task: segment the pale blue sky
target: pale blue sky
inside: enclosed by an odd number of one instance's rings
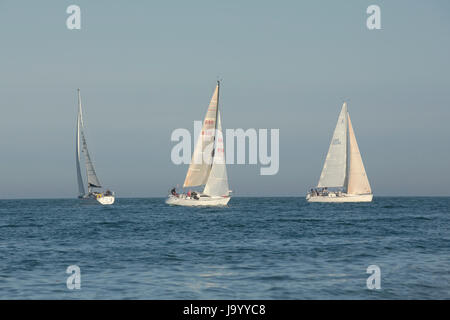
[[[74,152],[76,113],[76,88],[82,88],[88,144],[101,182],[122,197],[145,196],[164,196],[171,185],[184,182],[187,166],[174,166],[170,160],[170,133],[176,128],[192,129],[194,120],[202,120],[217,78],[223,78],[222,97],[222,120],[224,128],[280,128],[280,172],[274,176],[260,176],[258,165],[228,166],[230,185],[236,195],[302,195],[317,182],[343,99],[349,99],[349,110],[374,195],[450,195],[450,1],[379,1],[375,0],[315,1],[0,1],[0,198],[75,197],[77,193]],[[66,9],[69,4],[78,4],[82,11],[82,30],[72,32],[65,27]],[[366,28],[366,7],[377,3],[381,8],[382,30],[370,31]]]

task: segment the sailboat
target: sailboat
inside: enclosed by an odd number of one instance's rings
[[[78,89],[78,110],[76,136],[76,163],[78,187],[79,194],[78,198],[87,201],[94,203],[99,203],[103,205],[110,205],[114,203],[115,199],[114,193],[108,190],[105,192],[98,192],[93,189],[98,189],[102,187],[96,173],[88,151],[87,144],[84,132],[84,126],[82,112],[80,89]],[[87,188],[88,192],[86,194],[81,172],[80,157],[81,151],[85,157],[85,164],[87,176]]]
[[[316,189],[311,189],[306,198],[308,202],[372,202],[373,196],[363,163],[350,118],[347,108],[347,103],[344,102],[337,123],[330,145],[320,178]]]
[[[174,188],[165,203],[172,205],[191,206],[226,206],[230,199],[230,195],[225,159],[225,153],[219,107],[219,103],[220,81],[218,81],[207,111],[202,127],[201,133],[198,138],[191,160],[183,186],[185,188],[204,186],[203,192],[189,192],[186,194],[178,194]]]

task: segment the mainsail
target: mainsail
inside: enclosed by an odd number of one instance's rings
[[[79,188],[80,194],[82,190],[84,195],[84,189],[82,185],[81,173],[79,169],[80,164],[79,161],[79,152],[80,136],[81,138],[82,147],[82,151],[85,156],[85,163],[87,174],[88,189],[93,187],[98,188],[102,187],[97,176],[91,159],[89,153],[85,136],[83,129],[84,125],[82,118],[81,98],[80,94],[80,90],[78,90],[79,110],[78,119],[79,119],[78,123],[77,132],[77,167]],[[80,185],[80,180],[81,182],[81,188]]]
[[[349,162],[348,179],[347,194],[371,194],[371,188],[368,180],[359,149],[349,115],[348,116],[349,144]]]
[[[218,123],[216,133],[216,140],[212,167],[206,184],[205,186],[204,193],[211,196],[225,196],[229,194],[229,189],[226,166],[225,157],[225,152],[223,140],[223,136],[221,124],[220,114],[219,112],[218,119]]]
[[[319,180],[318,187],[344,187],[346,178],[347,146],[347,105],[345,102],[342,107],[332,139],[330,145],[324,166]]]
[[[218,111],[218,99],[219,83],[216,87],[210,102],[203,124],[201,132],[199,136],[192,156],[190,165],[184,183],[184,187],[192,187],[206,184],[212,167],[214,142],[216,122]]]
[[[229,190],[225,158],[225,153],[222,129],[219,110],[219,97],[220,83],[218,82],[210,102],[203,124],[202,129],[192,156],[191,163],[188,170],[183,187],[191,187],[205,185],[203,193],[210,196],[228,196]]]

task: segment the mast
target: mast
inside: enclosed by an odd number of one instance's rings
[[[83,181],[81,173],[80,160],[80,133],[82,122],[81,100],[80,99],[80,89],[78,89],[78,111],[77,120],[76,141],[76,159],[77,179],[78,183],[79,195],[81,197],[85,195],[85,190],[83,185]]]
[[[347,121],[346,122],[346,164],[345,177],[343,189],[344,192],[347,193],[348,187],[349,178],[350,166],[350,152],[349,147],[350,143],[349,130],[349,120],[348,105],[346,109],[346,113],[345,117]],[[345,105],[347,105],[347,102],[344,102]]]
[[[87,162],[85,166],[86,172],[87,184],[88,190],[88,194],[92,193],[91,192],[91,188],[89,182],[89,173],[87,164]],[[80,89],[78,89],[78,98],[79,102],[80,114],[82,114],[81,103],[81,98]],[[84,150],[86,147],[86,141],[84,136],[84,132],[82,130],[83,144],[83,152],[85,153],[86,151]],[[82,128],[84,127],[84,123],[82,121],[81,123],[82,124]]]
[[[92,188],[101,188],[101,185],[96,174],[93,164],[88,151],[86,139],[83,129],[84,125],[82,118],[81,97],[80,90],[78,89],[79,108],[80,118],[81,119],[80,124],[80,128],[82,144],[82,151],[85,156],[85,164],[87,180],[88,193],[92,193]]]
[[[217,92],[216,107],[215,120],[213,146],[211,165],[203,193],[212,196],[229,196],[229,189],[227,172],[226,167],[226,159],[224,151],[224,146],[222,128],[219,107],[220,81],[217,81]]]
[[[211,169],[212,167],[214,162],[215,150],[216,144],[216,140],[218,121],[218,114],[219,106],[220,88],[220,82],[218,79],[217,84],[217,101],[216,110],[215,121],[214,136],[212,154],[211,165]]]

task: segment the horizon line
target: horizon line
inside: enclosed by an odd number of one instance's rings
[[[381,195],[377,196],[374,196],[374,198],[450,198],[450,195],[391,195]],[[0,198],[0,201],[21,200],[80,200],[76,197],[70,198],[65,197],[55,198],[49,198],[43,197],[41,198]],[[307,196],[290,195],[266,196],[262,196],[244,195],[242,196],[234,196],[231,198],[303,198],[303,199]],[[116,197],[116,199],[163,199],[168,196],[149,196],[145,197],[141,196],[135,197]]]

